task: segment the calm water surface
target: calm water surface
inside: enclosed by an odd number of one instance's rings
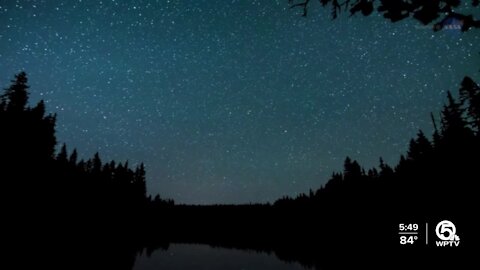
[[[138,256],[133,270],[173,269],[192,270],[201,270],[205,269],[214,270],[228,270],[232,269],[245,270],[254,270],[258,269],[267,270],[273,269],[278,270],[302,270],[309,269],[303,267],[297,263],[289,263],[281,261],[274,254],[258,253],[254,251],[249,251],[233,249],[219,248],[214,248],[207,245],[183,244],[171,244],[167,250],[156,250],[149,258],[144,254]]]

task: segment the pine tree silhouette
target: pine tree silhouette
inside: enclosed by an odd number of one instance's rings
[[[46,115],[45,103],[41,100],[34,108],[28,106],[29,89],[27,76],[25,72],[17,74],[11,84],[0,97],[0,162],[1,196],[7,203],[8,207],[2,217],[11,226],[6,229],[19,235],[11,245],[24,245],[30,241],[48,242],[55,246],[70,247],[66,250],[56,251],[66,260],[79,262],[79,258],[71,258],[72,254],[83,254],[77,249],[83,244],[97,243],[90,250],[92,259],[82,258],[82,262],[88,265],[94,261],[101,268],[112,268],[112,262],[118,261],[120,267],[126,259],[130,268],[139,244],[138,240],[145,237],[140,229],[144,221],[148,209],[146,194],[145,166],[141,164],[133,171],[127,164],[112,162],[103,164],[97,152],[92,159],[77,161],[78,155],[76,148],[69,156],[67,144],[63,144],[59,152],[55,155],[56,138],[55,133],[56,115]],[[47,258],[51,255],[37,250],[36,256]],[[123,259],[111,259],[127,251],[127,256]]]
[[[473,126],[478,135],[478,133],[480,130],[480,86],[473,81],[470,77],[466,77],[462,80],[460,91],[461,101],[468,106],[467,108],[468,116],[470,117]]]
[[[379,166],[365,171],[358,162],[349,157],[345,159],[343,173],[335,172],[325,185],[294,198],[284,197],[271,204],[193,206],[177,205],[171,200],[164,200],[158,195],[153,198],[146,195],[146,170],[143,162],[131,169],[128,162],[103,162],[98,152],[92,158],[79,161],[76,148],[70,154],[65,143],[56,154],[55,115],[47,115],[43,100],[32,108],[28,106],[28,87],[26,74],[20,73],[0,98],[0,145],[0,179],[2,198],[6,200],[8,206],[2,217],[8,227],[4,230],[17,236],[15,241],[6,243],[15,250],[31,242],[49,242],[64,249],[54,251],[66,260],[85,262],[85,267],[93,265],[106,269],[131,269],[136,252],[145,247],[150,253],[156,247],[166,248],[169,242],[192,242],[273,252],[280,258],[289,261],[298,261],[307,266],[321,268],[328,260],[325,255],[344,251],[361,233],[368,236],[369,241],[361,246],[398,247],[398,242],[391,243],[392,229],[408,218],[435,223],[446,216],[453,217],[467,240],[472,236],[469,224],[476,224],[467,216],[460,215],[459,209],[473,213],[478,202],[476,185],[480,160],[480,137],[478,113],[479,87],[471,78],[464,78],[460,88],[460,101],[456,100],[451,93],[447,93],[447,103],[442,110],[439,128],[431,114],[434,127],[433,138],[429,139],[421,129],[411,141],[407,152],[393,169],[380,158]],[[89,258],[77,258],[74,254],[84,254],[77,248],[82,244],[89,245]],[[45,250],[36,251],[38,256],[48,258]],[[339,266],[336,260],[332,266]]]
[[[2,103],[5,103],[5,108],[7,112],[15,113],[19,113],[23,112],[26,108],[27,103],[28,99],[28,90],[29,86],[27,84],[27,77],[25,72],[21,72],[15,76],[15,80],[12,80],[12,85],[8,88],[7,88],[5,92],[2,96]]]

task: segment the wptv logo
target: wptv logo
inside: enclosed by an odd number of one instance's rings
[[[460,239],[459,237],[456,233],[456,229],[455,225],[451,222],[447,220],[443,220],[437,224],[435,231],[437,236],[440,240],[441,241],[436,241],[436,246],[439,247],[452,247],[456,246],[458,247],[460,243]]]

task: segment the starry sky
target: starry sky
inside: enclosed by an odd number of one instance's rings
[[[288,1],[232,0],[159,1],[149,0],[59,1],[55,0],[29,1],[0,0],[0,87],[7,87],[14,74],[22,70],[28,72],[31,88],[31,104],[44,98],[48,111],[57,113],[57,140],[72,149],[76,147],[84,159],[99,151],[104,160],[128,161],[134,165],[142,161],[147,165],[147,192],[174,199],[180,203],[239,203],[272,201],[283,195],[293,196],[324,184],[333,171],[341,171],[346,155],[356,159],[367,168],[377,165],[381,155],[387,163],[394,164],[407,149],[409,139],[421,128],[429,135],[432,129],[429,112],[439,112],[449,89],[456,94],[460,81],[466,74],[480,82],[480,35],[475,30],[463,33],[453,30],[435,32],[411,19],[393,24],[377,15],[367,17],[343,15],[333,22],[328,10],[320,9],[314,0],[308,18],[301,17],[301,10],[289,9]]]

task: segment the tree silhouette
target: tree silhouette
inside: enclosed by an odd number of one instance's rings
[[[1,160],[7,172],[15,168],[15,166],[23,162],[27,166],[34,166],[37,162],[42,165],[53,156],[56,139],[54,133],[56,119],[56,115],[45,115],[45,106],[42,100],[33,108],[27,106],[28,96],[28,80],[25,72],[21,72],[15,76],[11,86],[5,89],[5,93],[1,95],[0,108],[0,124],[3,130],[0,135],[0,141],[3,145],[1,154]]]
[[[68,261],[85,261],[85,267],[95,265],[106,269],[132,269],[135,253],[145,247],[149,253],[156,247],[166,248],[169,242],[205,243],[210,245],[253,249],[259,251],[273,252],[280,258],[287,261],[297,261],[306,266],[320,268],[329,260],[324,255],[341,252],[358,237],[358,231],[368,236],[369,241],[362,246],[398,247],[398,242],[392,242],[392,230],[407,219],[434,224],[447,216],[455,217],[455,224],[462,228],[462,236],[469,240],[472,234],[468,224],[477,224],[460,214],[460,209],[474,213],[474,206],[478,205],[475,184],[478,178],[478,165],[480,161],[480,132],[478,128],[478,107],[479,87],[471,78],[465,78],[460,87],[460,102],[449,91],[438,128],[432,113],[434,132],[431,141],[421,129],[415,138],[411,139],[408,150],[393,169],[380,158],[379,166],[365,171],[358,162],[347,157],[344,162],[343,172],[334,172],[329,180],[316,190],[310,190],[293,198],[285,196],[271,204],[225,205],[198,206],[188,205],[175,205],[173,201],[146,195],[146,170],[143,162],[131,169],[128,162],[103,162],[98,152],[90,159],[79,160],[76,148],[70,154],[67,145],[63,144],[55,156],[55,115],[45,115],[45,104],[41,101],[33,108],[28,106],[28,86],[25,74],[19,74],[2,97],[0,104],[0,145],[0,180],[2,196],[8,203],[8,209],[2,216],[9,226],[6,230],[20,236],[11,245],[35,242],[48,242],[69,250],[55,251]],[[90,259],[74,257],[82,253],[77,247],[89,244]],[[46,252],[36,251],[40,257],[48,257]],[[448,200],[441,199],[448,195]]]
[[[25,72],[21,72],[15,76],[15,80],[12,80],[12,84],[9,88],[5,89],[5,93],[1,97],[2,103],[2,107],[4,107],[6,112],[15,113],[20,113],[24,111],[27,104],[28,98],[28,90],[29,86],[27,84],[27,77]]]
[[[78,155],[76,148],[69,156],[67,144],[63,144],[55,156],[56,139],[55,134],[56,115],[46,115],[45,103],[41,100],[35,107],[28,107],[29,88],[26,72],[17,74],[11,84],[0,97],[0,173],[1,197],[6,202],[7,208],[1,219],[9,223],[7,230],[20,236],[10,245],[25,245],[31,241],[48,242],[55,246],[69,247],[69,249],[58,251],[68,261],[79,261],[79,258],[71,258],[72,254],[82,254],[77,246],[97,244],[89,249],[97,265],[109,269],[113,260],[107,256],[111,253],[105,247],[112,250],[111,257],[117,257],[118,253],[128,251],[129,262],[140,242],[145,236],[141,230],[150,209],[146,194],[145,165],[141,164],[134,169],[130,168],[127,161],[123,164],[113,161],[104,164],[97,152],[92,159],[77,161]],[[38,250],[36,256],[47,258],[51,255]],[[82,258],[86,266],[93,262]],[[157,203],[163,202],[159,198]]]
[[[408,158],[409,160],[420,161],[428,156],[432,150],[432,146],[430,142],[424,134],[422,130],[420,130],[417,135],[417,139],[411,139],[408,152]]]
[[[75,148],[72,152],[72,153],[69,158],[69,162],[70,166],[74,167],[78,164],[77,163],[78,154],[76,149]]]
[[[448,100],[448,104],[444,105],[442,112],[442,135],[445,140],[453,142],[465,142],[464,140],[469,141],[474,132],[469,128],[467,120],[464,117],[465,109],[463,108],[461,103],[456,101],[453,97],[450,91],[448,91],[447,96]]]
[[[68,161],[67,156],[67,148],[65,143],[64,143],[61,148],[61,149],[56,158],[57,162],[58,162],[65,165]]]
[[[353,161],[348,157],[346,157],[344,164],[344,180],[346,181],[359,179],[362,175],[361,168],[357,161]]]
[[[471,6],[476,8],[479,4],[478,0],[465,1],[457,0],[438,0],[434,1],[416,0],[348,0],[341,1],[336,0],[319,0],[322,6],[331,9],[331,16],[335,20],[342,11],[349,12],[351,16],[360,12],[365,16],[371,15],[375,10],[392,22],[396,22],[411,17],[425,25],[431,24],[432,22],[439,21],[433,25],[433,29],[437,31],[447,27],[452,27],[453,24],[463,31],[467,31],[472,28],[480,28],[480,21],[475,19],[472,14],[460,13],[454,11],[464,3],[470,2]],[[302,8],[303,12],[303,16],[307,16],[308,10],[313,2],[309,0],[288,0],[292,8]]]
[[[460,93],[461,101],[468,106],[467,109],[468,115],[477,134],[480,130],[480,89],[479,85],[474,82],[470,77],[465,77],[461,84]]]

